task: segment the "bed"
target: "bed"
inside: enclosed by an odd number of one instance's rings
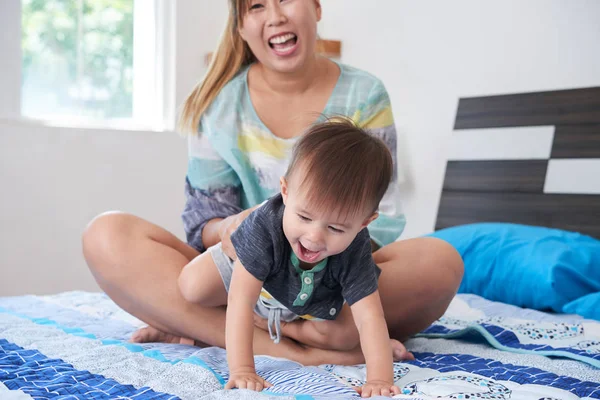
[[[0,399],[6,399],[210,399],[214,398],[283,399],[348,399],[358,397],[352,387],[365,382],[365,366],[325,365],[306,367],[290,361],[262,356],[256,357],[257,371],[275,385],[270,390],[261,393],[222,390],[228,374],[224,350],[162,343],[130,344],[127,338],[143,323],[120,309],[105,294],[75,291],[47,296],[0,297]],[[600,321],[571,313],[544,312],[516,306],[476,293],[459,293],[444,316],[405,344],[417,356],[415,361],[394,363],[395,381],[402,393],[395,397],[405,399],[600,399]],[[515,159],[502,159],[478,150],[477,157],[456,156],[448,162],[436,227],[439,232],[483,222],[503,222],[562,229],[586,234],[585,238],[600,237],[600,192],[595,181],[583,186],[570,186],[565,194],[548,182],[553,160],[574,159],[592,161],[600,157],[600,88],[460,99],[453,136],[484,134],[513,134],[504,128],[554,126],[547,156],[521,154]]]

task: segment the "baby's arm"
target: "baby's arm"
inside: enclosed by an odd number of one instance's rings
[[[394,386],[393,377],[393,361],[388,330],[385,320],[380,298],[378,291],[354,303],[351,307],[353,317],[359,332],[361,345],[366,362],[367,370],[367,383],[358,390],[362,397],[367,397],[379,395],[388,396],[400,393],[399,388]]]
[[[254,320],[253,318],[254,308],[261,290],[263,282],[257,279],[244,268],[240,262],[236,261],[234,265],[234,269],[228,297],[228,304],[226,318],[226,346],[230,377],[225,389],[239,388],[259,391],[272,385],[257,375],[254,364],[253,349]]]

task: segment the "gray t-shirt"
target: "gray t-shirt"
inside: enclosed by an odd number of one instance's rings
[[[230,237],[238,258],[247,271],[263,283],[263,288],[280,303],[299,316],[307,316],[330,320],[335,319],[341,310],[344,300],[351,305],[376,291],[378,285],[378,278],[381,271],[372,258],[370,236],[367,228],[363,228],[344,252],[327,258],[308,271],[300,269],[298,260],[284,234],[282,224],[284,208],[282,197],[278,194],[269,199],[266,203],[251,213]]]

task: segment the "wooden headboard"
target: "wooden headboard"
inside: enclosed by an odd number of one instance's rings
[[[580,232],[600,239],[600,87],[460,99],[453,134],[453,149],[448,161],[435,229],[477,222],[508,222],[551,227]]]

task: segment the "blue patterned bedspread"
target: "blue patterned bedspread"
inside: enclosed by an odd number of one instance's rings
[[[136,345],[126,342],[132,332],[144,324],[120,309],[102,293],[69,292],[51,296],[31,296],[0,298],[0,399],[210,399],[214,398],[281,399],[343,399],[358,398],[353,386],[363,384],[366,375],[364,365],[349,367],[331,365],[306,367],[290,361],[268,357],[256,357],[257,371],[275,386],[260,394],[243,390],[225,391],[222,386],[228,379],[225,351],[218,348],[201,349],[191,346],[155,343]],[[395,364],[395,381],[403,393],[395,398],[410,399],[600,399],[600,323],[573,316],[556,316],[487,301],[474,295],[458,295],[443,318],[406,345],[415,353],[416,361]]]

